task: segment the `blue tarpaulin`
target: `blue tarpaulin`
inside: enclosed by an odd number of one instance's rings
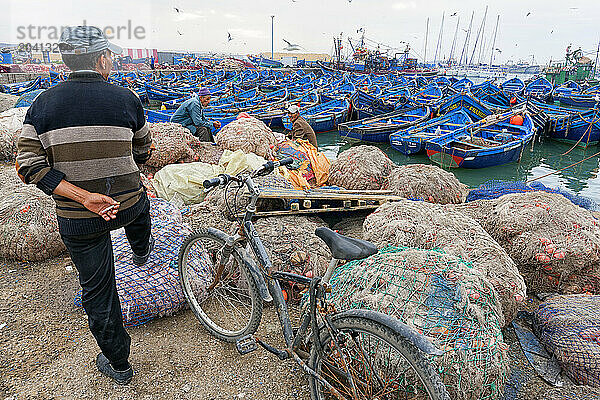
[[[0,64],[12,64],[12,54],[10,53],[0,53]]]

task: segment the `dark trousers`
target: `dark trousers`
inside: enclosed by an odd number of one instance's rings
[[[62,235],[62,239],[79,273],[79,279],[82,290],[82,304],[88,316],[89,327],[102,352],[116,369],[127,369],[131,340],[123,325],[122,312],[116,287],[114,261],[110,231],[95,234],[82,236],[70,236]],[[140,256],[148,253],[151,222],[148,203],[146,207],[134,221],[125,226],[125,233],[133,251]]]

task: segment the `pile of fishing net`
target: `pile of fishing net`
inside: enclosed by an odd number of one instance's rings
[[[254,153],[268,160],[274,159],[276,152],[277,140],[273,132],[261,121],[252,117],[247,118],[243,117],[231,122],[223,127],[216,136],[215,141],[221,148],[232,151],[241,150],[247,153]]]
[[[149,126],[154,146],[155,147],[150,158],[145,164],[148,168],[147,172],[155,172],[167,165],[178,163],[186,163],[198,161],[214,164],[217,164],[223,150],[209,143],[202,143],[196,137],[192,135],[188,129],[179,124],[170,123],[149,123]]]
[[[18,96],[10,95],[11,94],[0,93],[0,113],[14,107],[18,100]]]
[[[34,186],[23,184],[17,177],[14,166],[0,167],[0,189],[3,193],[0,199],[0,259],[4,259],[20,261],[39,261],[54,257],[63,252],[65,248],[59,234],[54,201],[48,196]]]
[[[409,199],[422,200],[432,203],[447,204],[463,203],[467,194],[467,186],[459,182],[457,178],[452,173],[445,171],[437,166],[421,164],[414,164],[400,166],[394,170],[389,177],[389,188],[393,194]]]
[[[136,326],[147,322],[155,318],[170,315],[188,306],[179,283],[178,270],[178,252],[186,237],[191,233],[191,228],[182,222],[182,215],[176,207],[164,201],[156,199],[150,199],[151,205],[150,210],[152,222],[152,233],[155,239],[154,248],[147,262],[142,266],[137,266],[132,263],[132,251],[123,229],[111,232],[115,264],[115,278],[122,309],[123,319],[126,326]],[[210,262],[210,258],[199,249],[194,258],[200,261]],[[74,304],[81,305],[81,293],[77,293]]]
[[[591,211],[600,210],[600,205],[592,199],[570,193],[560,188],[551,188],[546,186],[539,182],[528,183],[517,181],[503,181],[493,180],[484,183],[477,188],[470,191],[465,201],[468,202],[485,199],[488,200],[497,198],[507,194],[541,191],[560,194],[569,200],[574,204]]]
[[[538,337],[550,354],[554,355],[565,373],[575,382],[579,384],[600,388],[600,296],[584,295],[572,295],[568,296],[554,296],[542,303],[535,312],[534,327]]]
[[[332,293],[327,296],[334,304],[337,310],[356,309],[369,309],[385,313],[395,317],[428,337],[444,354],[433,359],[452,400],[500,399],[509,369],[507,347],[503,341],[502,332],[503,320],[501,307],[494,289],[482,273],[460,258],[437,250],[429,250],[400,247],[389,247],[366,259],[351,262],[337,268],[331,279]]]
[[[332,229],[345,236],[357,239],[363,239],[363,226],[366,216],[352,216],[348,217],[345,217],[340,221],[334,225]]]
[[[480,200],[452,207],[477,220],[481,225],[508,253],[517,264],[527,283],[529,289],[535,292],[557,291],[564,294],[588,292],[600,293],[600,223],[591,212],[575,205],[562,195],[540,191],[505,195],[494,200]]]
[[[450,209],[445,206],[418,201],[402,200],[402,201],[384,204],[367,217],[363,226],[364,238],[382,248],[389,245],[414,247],[424,249],[438,248],[471,263],[490,282],[497,292],[504,316],[504,323],[508,324],[513,320],[520,305],[526,297],[526,285],[515,264],[505,251],[476,221],[461,213]]]
[[[316,228],[327,226],[325,222],[317,217],[292,216],[258,218],[254,225],[269,255],[275,269],[304,275],[309,272],[317,276],[323,276],[331,258],[331,254],[326,244],[315,235]]]
[[[330,185],[337,186],[350,190],[374,190],[387,189],[389,185],[388,179],[395,165],[382,150],[374,146],[360,145],[346,150],[339,154],[337,159],[331,165],[328,181]]]
[[[0,161],[8,162],[12,162],[15,160],[17,151],[17,142],[23,126],[23,122],[28,108],[12,108],[1,113],[0,114]]]
[[[190,226],[195,231],[205,228],[213,227],[230,234],[232,234],[236,223],[228,219],[224,216],[222,211],[218,209],[215,205],[204,201],[204,202],[187,206],[181,210],[184,222]]]
[[[225,187],[214,188],[206,197],[205,201],[227,219],[233,221],[236,215],[244,213],[248,204],[250,195],[246,186],[241,186],[236,183],[232,183]],[[293,189],[292,185],[283,177],[279,175],[271,174],[270,175],[253,178],[254,185],[260,190],[271,189]],[[283,210],[288,208],[289,203],[287,200],[279,198],[259,198],[256,205],[257,211],[264,211]]]

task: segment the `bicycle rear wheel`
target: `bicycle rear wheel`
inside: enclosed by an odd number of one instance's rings
[[[332,318],[334,328],[338,331],[338,337],[333,340],[326,329],[321,330],[321,351],[317,350],[316,346],[312,346],[309,366],[317,372],[343,396],[348,399],[376,399],[380,400],[413,399],[449,400],[449,396],[439,376],[421,351],[408,340],[393,329],[378,321],[358,316],[338,316]],[[337,399],[326,385],[311,377],[310,382],[312,400],[324,400]]]
[[[179,275],[184,294],[192,310],[201,323],[211,334],[224,341],[233,342],[247,335],[255,333],[261,320],[263,304],[256,283],[243,259],[244,255],[244,250],[237,246],[227,249],[225,240],[209,230],[203,229],[187,237],[179,251]],[[221,266],[222,255],[224,250],[228,250],[232,253]]]

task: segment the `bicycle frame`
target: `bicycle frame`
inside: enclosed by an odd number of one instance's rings
[[[345,399],[333,386],[307,365],[297,353],[302,342],[307,337],[309,326],[316,337],[313,341],[315,345],[320,346],[319,325],[317,318],[317,301],[325,298],[326,284],[339,262],[336,258],[331,260],[324,278],[309,278],[292,273],[276,272],[270,275],[272,263],[252,222],[260,192],[255,187],[251,176],[247,176],[242,180],[250,192],[250,200],[241,223],[241,231],[233,235],[225,234],[226,247],[232,246],[246,239],[258,261],[258,268],[251,259],[243,261],[248,263],[253,275],[261,274],[257,282],[260,290],[266,287],[276,308],[285,342],[287,346],[285,350],[278,349],[266,343],[255,337],[258,344],[268,351],[276,355],[282,360],[293,358],[305,371],[331,390],[334,395],[341,399]],[[294,334],[288,308],[278,279],[309,285],[309,308],[301,315],[301,324],[298,331]],[[330,331],[331,337],[334,337],[332,324],[328,314],[320,312],[326,329]],[[229,252],[224,252],[224,256],[229,256]],[[263,292],[261,291],[261,295],[264,300]]]

